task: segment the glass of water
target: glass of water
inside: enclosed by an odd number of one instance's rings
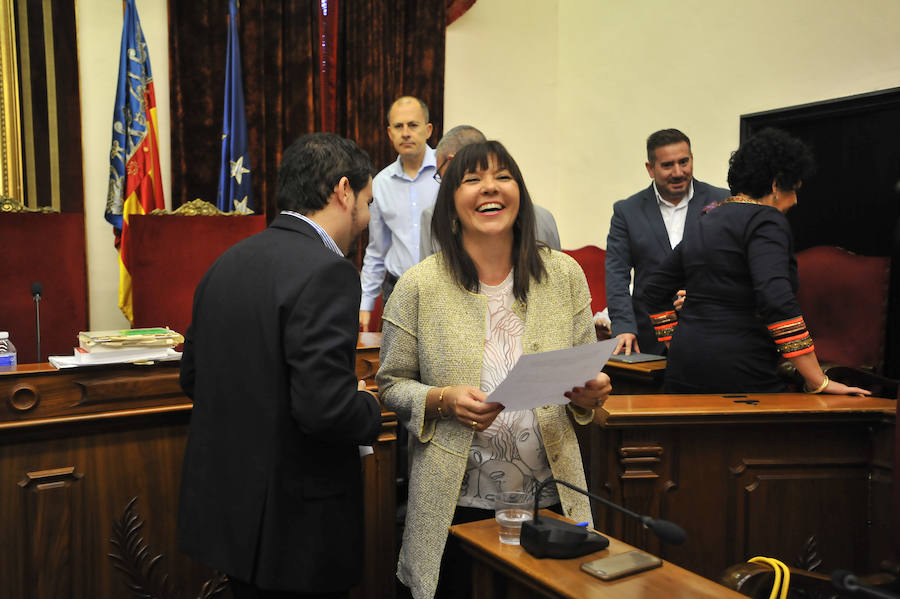
[[[520,541],[520,534],[522,523],[533,518],[533,498],[530,494],[523,492],[498,492],[495,497],[495,517],[500,527],[499,537],[502,544],[519,545]]]

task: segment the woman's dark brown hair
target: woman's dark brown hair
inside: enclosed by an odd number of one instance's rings
[[[460,227],[455,205],[455,193],[467,173],[473,173],[480,169],[487,169],[493,160],[499,169],[507,169],[519,187],[519,211],[513,227],[513,243],[511,260],[514,268],[514,294],[517,299],[525,301],[531,280],[541,281],[547,275],[539,250],[544,244],[535,240],[536,225],[533,204],[518,166],[504,146],[499,141],[487,141],[467,145],[458,151],[450,163],[443,177],[437,198],[431,225],[433,237],[437,240],[442,250],[445,262],[455,280],[464,288],[476,293],[479,285],[478,273],[474,263],[463,247]]]

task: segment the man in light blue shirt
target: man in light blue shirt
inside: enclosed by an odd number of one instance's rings
[[[397,160],[382,170],[373,180],[374,203],[370,208],[369,237],[361,274],[361,297],[359,319],[362,330],[368,331],[371,313],[378,295],[382,293],[386,302],[398,278],[409,268],[419,261],[420,231],[420,219],[422,211],[434,205],[439,185],[434,177],[437,167],[434,150],[426,144],[433,130],[425,102],[410,96],[405,96],[395,100],[388,113],[388,135],[399,155]]]

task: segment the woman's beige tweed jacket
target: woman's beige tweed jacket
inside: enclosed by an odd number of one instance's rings
[[[455,419],[424,419],[426,393],[430,388],[451,385],[480,386],[487,305],[485,296],[466,291],[454,281],[439,252],[408,270],[397,284],[385,309],[381,359],[377,380],[384,404],[395,412],[417,442],[413,442],[406,523],[397,575],[417,599],[434,597],[440,564],[466,466],[473,432]],[[588,289],[584,273],[574,260],[561,252],[541,250],[548,276],[540,284],[532,281],[526,302],[516,301],[512,309],[524,320],[523,353],[534,353],[596,342]],[[570,421],[563,406],[550,406],[537,409],[538,421],[553,476],[584,488],[585,480],[578,444]],[[576,521],[592,521],[588,498],[558,485],[558,491],[565,514]],[[569,405],[579,423],[589,423],[594,414]]]

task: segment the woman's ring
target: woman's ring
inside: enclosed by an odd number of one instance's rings
[[[473,430],[477,430],[478,425],[477,421],[473,420],[472,421],[471,425]]]

